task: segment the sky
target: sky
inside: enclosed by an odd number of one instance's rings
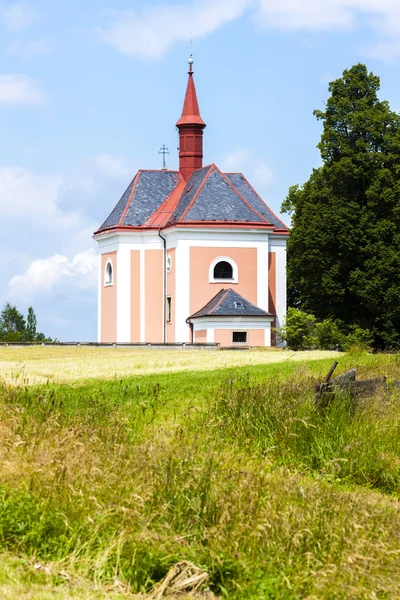
[[[321,162],[317,148],[322,126],[313,115],[313,109],[322,109],[329,95],[328,83],[341,76],[343,70],[361,62],[381,78],[380,98],[388,100],[393,110],[400,111],[400,0],[126,0],[27,0],[19,2],[0,0],[0,265],[3,275],[0,287],[0,309],[8,300],[26,314],[28,306],[34,306],[40,331],[61,341],[96,341],[97,332],[97,249],[91,235],[109,214],[139,168],[160,168],[163,162],[157,151],[164,143],[169,147],[168,168],[178,168],[176,122],[180,115],[187,82],[187,61],[193,39],[194,75],[202,118],[208,123],[204,136],[204,164],[216,163],[222,170],[243,172],[270,207],[278,213],[291,185],[304,183]]]

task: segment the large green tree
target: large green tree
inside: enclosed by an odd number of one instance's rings
[[[322,159],[322,167],[315,169],[305,185],[292,187],[282,209],[292,215],[292,231],[288,245],[288,270],[289,300],[292,305],[311,312],[321,319],[329,317],[337,318],[348,324],[358,324],[373,331],[377,344],[398,344],[400,337],[400,116],[391,110],[387,102],[379,100],[377,95],[380,85],[380,78],[368,72],[365,65],[359,64],[344,72],[343,76],[329,84],[330,95],[324,111],[315,111],[315,115],[323,124],[323,131],[319,147]]]

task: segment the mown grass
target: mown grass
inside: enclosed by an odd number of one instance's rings
[[[210,572],[210,585],[216,594],[233,599],[400,598],[400,577],[397,565],[400,548],[399,479],[400,445],[398,396],[388,394],[353,409],[344,396],[321,414],[313,407],[313,383],[327,371],[331,360],[300,364],[265,365],[217,371],[176,373],[103,381],[92,381],[72,386],[54,385],[18,387],[3,385],[0,394],[0,549],[8,559],[0,573],[0,597],[18,598],[31,586],[33,598],[44,598],[52,592],[62,598],[145,593],[165,575],[171,565],[185,558]],[[357,366],[361,375],[384,375],[400,379],[400,357],[355,355],[342,358],[339,370]]]
[[[194,351],[168,350],[162,351],[149,349],[72,347],[55,347],[34,346],[25,348],[17,347],[0,347],[0,373],[3,379],[15,385],[38,384],[49,382],[69,383],[96,378],[104,380],[116,378],[186,371],[208,371],[217,369],[292,361],[301,361],[339,356],[340,353],[322,351],[300,352],[291,352],[275,348],[263,349],[254,348],[249,351]]]

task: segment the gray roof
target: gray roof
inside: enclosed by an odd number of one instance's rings
[[[190,319],[202,317],[240,316],[241,317],[269,317],[274,316],[253,304],[232,289],[224,289],[219,292],[202,308],[191,316]]]
[[[205,223],[225,223],[252,224],[287,231],[287,227],[273,213],[253,189],[241,173],[232,173],[224,174],[213,164],[195,171],[184,185],[180,171],[166,171],[140,170],[132,181],[111,213],[96,233],[112,228],[122,227],[165,228],[176,224]]]
[[[101,229],[118,226],[141,226],[158,210],[161,205],[176,187],[181,178],[179,172],[175,171],[150,171],[140,170],[135,177],[112,212],[100,228]]]
[[[235,189],[217,168],[212,167],[207,174],[202,188],[199,192],[193,204],[185,215],[181,218],[181,222],[198,221],[216,221],[265,223],[265,220],[252,209],[240,196]]]
[[[210,166],[206,166],[194,172],[187,182],[178,204],[170,220],[171,223],[181,220],[183,214],[187,209],[193,200],[201,185],[204,181],[206,177],[210,170]]]
[[[282,228],[286,230],[287,226],[274,214],[255,191],[245,178],[242,173],[225,173],[226,176],[235,188],[247,202],[265,218],[277,228],[280,229]]]

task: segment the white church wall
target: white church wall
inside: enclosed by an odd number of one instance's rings
[[[279,238],[275,239],[271,239],[270,246],[270,251],[276,253],[276,305],[277,321],[276,326],[278,330],[283,324],[287,308],[287,288],[286,265],[286,238]]]

